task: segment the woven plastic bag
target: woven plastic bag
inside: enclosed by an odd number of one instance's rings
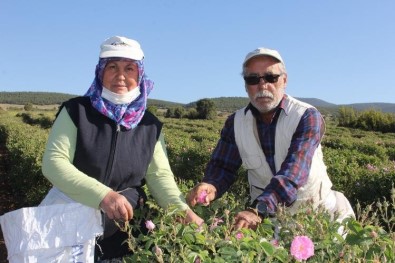
[[[83,205],[78,203],[71,203],[67,204],[59,204],[44,206],[23,208],[7,213],[0,217],[0,222],[8,254],[8,259],[10,263],[53,263],[74,262],[89,263],[94,262],[94,258],[95,238],[103,233],[100,211]]]

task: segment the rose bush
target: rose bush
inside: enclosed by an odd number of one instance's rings
[[[290,262],[304,261],[312,262],[395,262],[395,235],[393,231],[386,231],[378,225],[371,225],[368,220],[348,219],[341,223],[331,220],[330,216],[321,206],[314,211],[310,203],[301,207],[300,211],[293,215],[289,214],[286,209],[280,208],[274,219],[265,219],[256,231],[245,229],[237,230],[233,228],[233,216],[243,208],[237,198],[227,198],[231,195],[227,194],[222,198],[215,201],[208,207],[197,206],[196,212],[206,220],[202,226],[192,225],[173,224],[184,214],[171,207],[165,210],[161,209],[153,202],[148,202],[148,207],[136,211],[136,218],[143,220],[156,214],[154,221],[158,227],[146,235],[141,234],[129,240],[130,249],[135,253],[128,257],[124,258],[125,262]],[[388,210],[380,216],[390,223],[389,227],[394,230],[395,224],[395,188]],[[361,211],[357,211],[358,218],[367,218],[372,212],[371,207]],[[134,225],[125,228],[129,233],[138,226]],[[379,206],[383,207],[383,202],[378,202]],[[160,254],[159,260],[157,252],[159,248]],[[378,209],[375,213],[381,213]]]

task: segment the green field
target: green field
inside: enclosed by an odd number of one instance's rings
[[[322,143],[325,163],[336,190],[341,191],[348,197],[357,213],[357,219],[349,223],[346,227],[348,234],[346,239],[336,233],[339,225],[329,220],[325,212],[312,212],[308,206],[295,215],[290,215],[280,209],[276,223],[267,220],[255,231],[234,232],[231,228],[232,215],[244,207],[245,196],[247,192],[246,173],[241,169],[236,183],[224,197],[214,202],[209,208],[198,206],[197,211],[206,221],[207,225],[200,229],[193,225],[173,224],[176,214],[171,209],[163,210],[151,201],[149,214],[141,213],[141,220],[152,219],[158,228],[148,235],[129,239],[130,246],[135,252],[134,256],[124,260],[131,262],[161,262],[194,262],[198,258],[203,262],[294,262],[289,251],[293,237],[300,235],[310,236],[315,245],[315,254],[307,262],[386,262],[395,262],[395,214],[394,210],[395,154],[395,133],[385,133],[338,127],[335,119],[327,120],[327,130]],[[41,160],[50,125],[54,118],[55,111],[4,111],[0,112],[0,143],[6,146],[8,153],[8,179],[14,191],[22,194],[19,206],[33,206],[38,204],[51,186],[41,174]],[[204,120],[173,119],[160,117],[164,124],[164,132],[170,164],[181,189],[185,193],[202,178],[206,164],[215,146],[225,119]],[[150,248],[160,248],[162,254],[156,254]],[[136,210],[136,221],[140,213]],[[218,217],[223,221],[218,225]],[[276,233],[276,226],[281,226]]]

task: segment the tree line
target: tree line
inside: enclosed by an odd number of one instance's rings
[[[347,107],[340,107],[339,110],[338,122],[339,126],[360,129],[368,131],[390,132],[395,133],[395,114],[388,113],[384,113],[373,109],[362,111],[356,111],[355,109]]]
[[[199,99],[193,106],[185,107],[183,106],[169,107],[164,114],[164,117],[169,118],[175,118],[180,119],[184,118],[191,119],[200,119],[213,120],[218,116],[217,111],[215,103],[209,99]],[[154,114],[158,114],[156,106],[152,105],[148,106],[148,110]]]
[[[76,97],[76,95],[67,94],[63,93],[45,92],[0,92],[0,103],[7,104],[11,104],[26,105],[29,103],[37,105],[47,105],[60,104],[65,101],[71,98]]]

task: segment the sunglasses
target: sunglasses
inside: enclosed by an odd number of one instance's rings
[[[256,75],[244,76],[245,83],[249,85],[254,85],[259,84],[260,80],[261,79],[262,79],[266,82],[264,83],[275,83],[277,82],[279,78],[283,73],[279,74],[278,74],[267,73],[262,76]]]

